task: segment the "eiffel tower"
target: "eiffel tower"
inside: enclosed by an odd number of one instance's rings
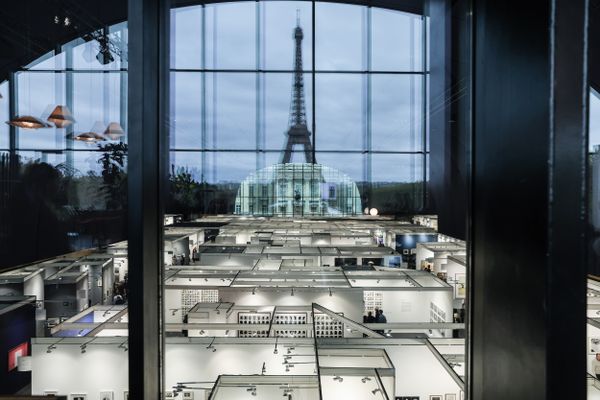
[[[294,30],[295,50],[295,57],[292,95],[290,108],[289,127],[287,133],[287,141],[281,159],[281,164],[290,163],[294,145],[301,145],[304,151],[306,163],[317,163],[313,156],[313,151],[311,141],[311,134],[307,127],[303,77],[302,70],[302,49],[301,45],[303,38],[303,32],[300,26],[299,9],[297,12],[297,25]]]

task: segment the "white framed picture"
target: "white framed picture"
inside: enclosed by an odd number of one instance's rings
[[[100,400],[114,400],[114,395],[113,391],[104,391],[100,392]]]
[[[73,393],[69,395],[69,400],[87,400],[87,394],[83,393]]]
[[[443,400],[443,396],[441,395],[430,395],[429,398],[429,400]]]
[[[452,393],[453,394],[445,394],[445,400],[456,400],[457,398],[456,394]]]

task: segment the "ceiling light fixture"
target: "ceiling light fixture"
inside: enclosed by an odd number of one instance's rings
[[[23,116],[18,116],[6,122],[9,125],[20,128],[27,129],[32,129],[49,128],[53,126],[39,118],[28,115]]]
[[[103,134],[112,140],[117,140],[121,137],[126,135],[122,127],[119,123],[115,122],[110,122],[105,130]]]
[[[90,143],[94,142],[105,141],[107,141],[105,137],[99,134],[92,131],[88,131],[90,132],[84,132],[73,136],[73,140]]]
[[[64,105],[57,105],[51,113],[47,120],[52,123],[58,128],[64,128],[73,123],[76,122],[70,111],[68,107]]]

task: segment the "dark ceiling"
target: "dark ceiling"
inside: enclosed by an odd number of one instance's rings
[[[127,1],[121,0],[4,0],[0,12],[0,82],[6,79],[9,73],[16,70],[57,47],[85,34],[119,22],[126,19],[127,9]],[[69,26],[55,23],[55,16],[62,22],[66,17],[71,22]]]

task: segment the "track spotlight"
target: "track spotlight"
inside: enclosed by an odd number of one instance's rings
[[[361,379],[361,380],[362,383],[366,383],[367,381],[371,381],[371,378],[369,377],[365,377]]]
[[[374,396],[377,392],[381,392],[381,389],[379,388],[377,388],[371,391],[371,392]]]
[[[53,350],[57,348],[55,344],[51,344],[50,347],[49,345],[46,352],[48,353],[52,353],[52,349]]]
[[[343,378],[339,376],[335,376],[333,379],[334,381],[343,382]]]

